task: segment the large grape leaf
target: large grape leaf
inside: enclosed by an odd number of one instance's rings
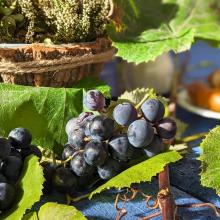
[[[96,189],[90,194],[89,198],[92,198],[95,194],[99,193],[104,190],[110,189],[111,188],[115,188],[120,189],[126,187],[130,187],[132,183],[137,183],[151,181],[151,178],[163,170],[166,165],[172,162],[176,162],[182,158],[178,152],[174,151],[167,151],[169,152],[162,153],[144,161],[124,171],[111,179],[107,182]]]
[[[36,212],[30,212],[26,214],[25,214],[22,219],[23,220],[39,220]]]
[[[114,0],[115,7],[115,11],[113,15],[113,23],[109,27],[108,32],[113,41],[113,45],[118,49],[117,55],[125,59],[129,62],[135,62],[136,64],[154,59],[163,53],[172,50],[177,53],[189,49],[196,38],[200,38],[215,41],[220,41],[220,30],[219,26],[220,20],[220,16],[218,10],[216,10],[215,4],[218,0],[135,0]]]
[[[74,207],[61,204],[53,203],[54,202],[49,202],[41,206],[41,207],[38,213],[38,219],[41,220],[62,220],[86,220],[86,217],[82,216],[84,215]]]
[[[42,194],[43,184],[44,181],[43,170],[38,161],[40,159],[39,158],[35,156],[31,156],[25,159],[22,173],[20,178],[19,185],[19,190],[17,191],[18,195],[18,199],[17,204],[8,211],[0,216],[0,219],[9,220],[22,219],[22,217],[27,209],[30,209],[35,202],[39,201]]]
[[[110,88],[95,78],[87,78],[78,84],[73,88],[57,88],[35,87],[22,86],[6,84],[0,84],[0,94],[1,92],[0,101],[0,134],[6,136],[10,130],[16,127],[24,127],[30,130],[33,136],[33,142],[38,145],[52,149],[58,152],[59,146],[65,143],[67,139],[65,132],[65,124],[71,117],[75,117],[83,111],[83,103],[82,101],[84,89],[92,89],[96,88],[108,95]]]
[[[201,184],[206,187],[210,187],[216,190],[217,194],[220,195],[220,162],[219,164],[220,158],[220,146],[219,148],[220,142],[220,126],[218,126],[209,132],[209,133],[203,141],[202,141],[201,145],[202,151],[202,155],[198,158],[201,160],[202,166],[202,170],[200,174],[201,178]]]

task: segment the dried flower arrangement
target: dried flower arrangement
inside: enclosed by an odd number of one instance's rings
[[[48,0],[0,0],[0,43],[7,42],[24,42],[28,43],[39,42],[44,42],[45,39],[57,43],[87,42],[92,41],[98,37],[106,36],[106,26],[108,22],[108,16],[110,9],[110,5],[109,1],[103,0]]]

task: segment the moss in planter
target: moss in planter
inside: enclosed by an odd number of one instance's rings
[[[0,0],[0,3],[3,10],[9,10],[13,6],[14,8],[7,18],[10,22],[4,22],[5,16],[0,9],[0,21],[1,28],[0,37],[0,41],[28,42],[29,43],[41,41],[42,42],[45,38],[49,38],[54,42],[64,42],[62,43],[75,42],[91,41],[106,34],[105,33],[106,25],[108,21],[107,16],[110,10],[109,1],[105,0],[28,0],[17,0],[13,1],[9,0]],[[25,19],[19,22],[12,17],[19,14],[21,16],[23,15]]]

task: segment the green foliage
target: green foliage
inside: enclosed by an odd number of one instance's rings
[[[38,161],[40,159],[39,158],[35,156],[31,156],[25,159],[23,170],[20,179],[18,188],[22,188],[19,195],[18,202],[8,211],[0,216],[0,219],[10,220],[21,219],[27,209],[30,209],[35,202],[39,201],[40,198],[42,194],[43,184],[44,181],[43,170]]]
[[[215,0],[153,0],[146,1],[144,0],[127,0],[114,0],[115,4],[117,8],[114,19],[115,20],[109,28],[109,34],[113,40],[113,44],[118,50],[118,55],[130,62],[134,62],[137,64],[146,61],[153,60],[158,56],[165,52],[172,50],[177,53],[186,50],[190,48],[195,39],[200,38],[207,40],[220,41],[220,34],[219,21],[220,17],[218,11],[213,5]]]
[[[49,202],[41,206],[41,207],[38,213],[38,216],[39,220],[62,220],[60,219],[67,220],[86,220],[82,213],[72,206],[62,205],[64,204],[59,204],[51,202]]]
[[[201,147],[203,152],[201,156],[198,158],[200,159],[202,164],[201,179],[201,184],[206,187],[209,187],[215,189],[218,195],[220,195],[220,176],[219,172],[220,166],[219,160],[220,150],[219,143],[220,145],[220,126],[219,126],[210,131],[210,132],[203,141],[202,140]]]
[[[67,142],[67,138],[65,131],[65,126],[67,121],[71,118],[79,115],[83,109],[83,105],[82,101],[85,88],[90,89],[96,88],[105,93],[105,95],[109,95],[109,87],[93,78],[87,78],[76,85],[76,88],[55,88],[19,86],[18,85],[0,84],[0,91],[1,95],[0,100],[1,104],[0,109],[0,131],[2,135],[6,136],[10,130],[16,127],[24,127],[30,130],[33,136],[33,142],[39,146],[46,147],[53,149],[58,153],[63,149],[59,147]]]
[[[37,216],[37,213],[35,212],[30,212],[26,214],[25,214],[22,219],[23,220],[39,220]]]
[[[95,194],[99,193],[104,190],[110,189],[111,188],[115,188],[120,189],[125,187],[129,187],[134,183],[139,183],[144,182],[151,181],[151,178],[163,170],[166,165],[172,162],[175,162],[181,159],[181,157],[178,152],[174,151],[170,151],[168,152],[162,153],[144,161],[128,169],[114,177],[107,182],[96,189],[90,194],[90,198],[92,198]]]

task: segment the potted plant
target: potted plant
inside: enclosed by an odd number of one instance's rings
[[[98,73],[101,69],[101,64],[110,59],[114,55],[114,50],[111,46],[111,42],[107,36],[106,31],[106,26],[109,21],[112,9],[112,5],[107,1],[76,1],[58,0],[50,1],[46,0],[34,1],[16,1],[1,0],[0,3],[0,65],[0,71],[3,82],[26,85],[60,87],[70,87],[84,76]]]

